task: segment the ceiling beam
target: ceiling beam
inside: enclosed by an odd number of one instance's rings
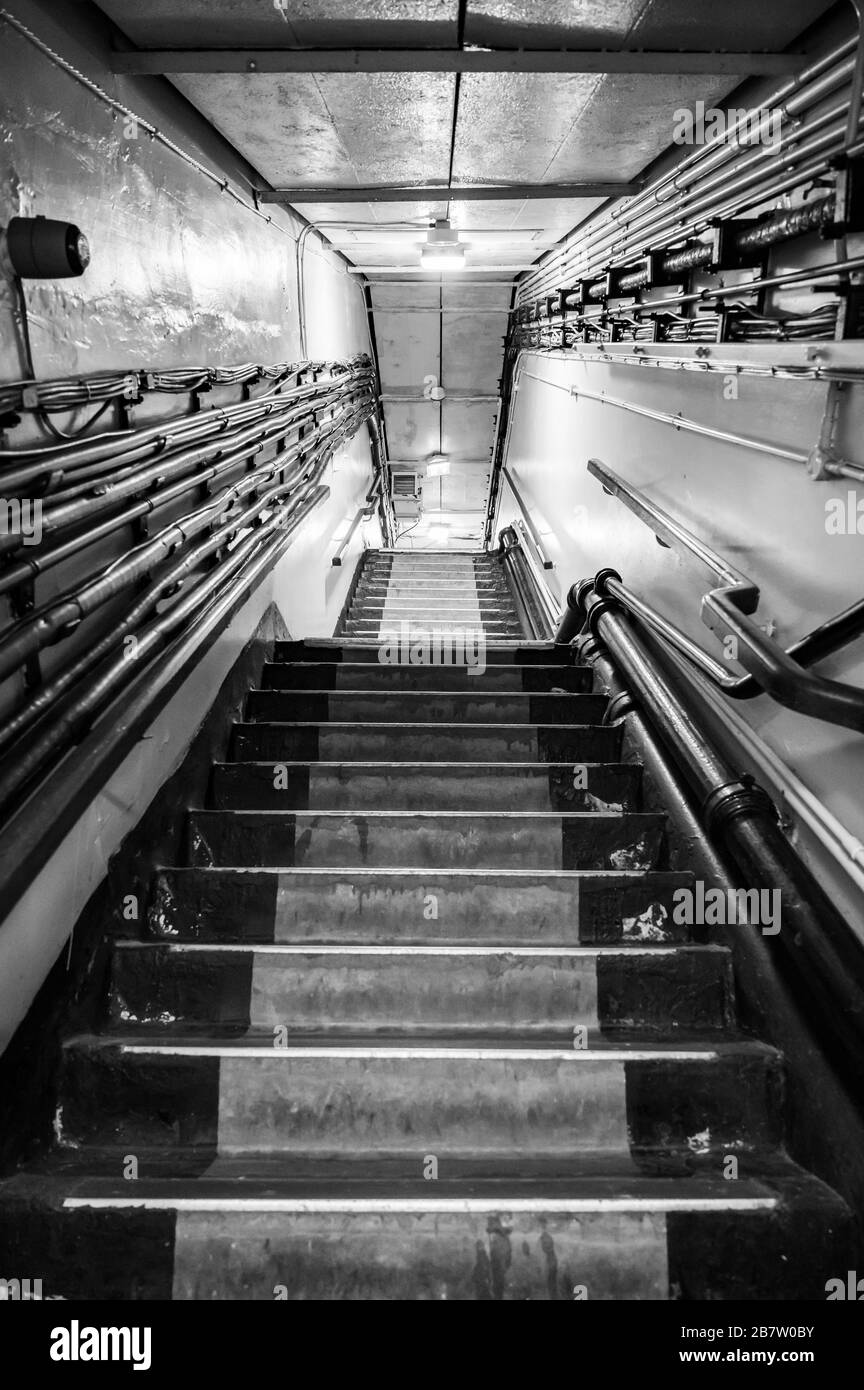
[[[493,201],[518,201],[530,199],[600,199],[630,196],[638,192],[640,185],[634,182],[611,181],[607,182],[592,181],[542,184],[532,183],[459,185],[454,187],[446,185],[385,185],[313,187],[297,186],[260,190],[257,195],[260,203],[279,204],[414,202]]]
[[[682,74],[723,75],[781,75],[796,72],[804,60],[800,54],[755,52],[629,51],[612,50],[448,49],[338,49],[289,48],[283,49],[160,49],[116,52],[111,59],[114,73],[129,75],[158,75],[176,73],[328,73],[437,72],[460,73],[583,73],[675,75]]]

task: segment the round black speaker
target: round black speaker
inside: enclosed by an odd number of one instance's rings
[[[33,218],[15,217],[10,219],[6,233],[8,255],[15,273],[22,278],[64,278],[82,275],[90,260],[89,244],[85,235],[73,224],[38,216]]]

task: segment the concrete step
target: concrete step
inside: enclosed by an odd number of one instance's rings
[[[351,599],[354,604],[362,603],[383,605],[389,603],[413,604],[419,602],[429,604],[439,602],[449,604],[471,603],[504,604],[512,607],[512,600],[508,592],[502,586],[478,588],[473,584],[462,584],[454,582],[448,586],[419,582],[411,586],[392,584],[373,589],[358,587]]]
[[[261,681],[263,688],[293,690],[394,690],[398,689],[523,691],[527,693],[562,691],[573,693],[591,692],[593,678],[590,668],[577,666],[518,666],[485,662],[482,668],[411,662],[411,650],[395,652],[396,661],[392,663],[335,662],[307,663],[266,662],[264,666]]]
[[[416,610],[385,610],[377,614],[363,610],[356,614],[352,613],[346,620],[345,629],[366,625],[376,636],[383,631],[396,637],[418,630],[429,632],[452,629],[465,630],[473,634],[485,634],[492,630],[506,631],[519,636],[522,632],[515,619],[500,613],[495,614],[466,610],[461,612],[438,610],[425,612]]]
[[[499,639],[518,641],[522,636],[522,630],[518,623],[501,620],[475,622],[444,618],[434,621],[413,621],[409,619],[396,622],[382,619],[348,618],[342,630],[345,636],[371,640],[385,638],[389,641],[404,635],[418,642],[431,633],[443,636],[464,634],[475,642],[481,637],[487,642],[493,642]],[[403,621],[408,624],[403,631]]]
[[[383,619],[391,621],[403,619],[421,623],[442,623],[451,619],[473,623],[482,620],[489,622],[494,619],[505,621],[517,621],[512,605],[503,605],[499,602],[485,602],[479,603],[475,600],[446,600],[427,595],[421,600],[388,600],[382,603],[372,600],[353,603],[348,616],[352,621]]]
[[[743,1162],[740,1180],[731,1183],[716,1172],[648,1174],[609,1162],[600,1171],[576,1158],[553,1166],[522,1157],[505,1167],[485,1161],[441,1163],[435,1182],[424,1178],[431,1165],[383,1160],[295,1166],[287,1158],[220,1158],[186,1175],[144,1170],[135,1184],[118,1177],[113,1153],[111,1166],[87,1175],[65,1171],[13,1177],[0,1210],[0,1242],[16,1268],[39,1268],[46,1298],[77,1300],[160,1300],[425,1301],[710,1301],[821,1301],[829,1278],[855,1265],[851,1214],[835,1193],[788,1162]]]
[[[309,639],[277,641],[274,648],[274,660],[278,663],[306,662],[382,664],[379,643],[359,640],[346,640],[344,636],[331,639]],[[507,642],[501,645],[487,643],[484,654],[486,665],[506,664],[518,666],[531,665],[556,665],[571,666],[575,664],[573,652],[569,645],[546,642],[533,642],[523,638],[517,642]]]
[[[147,1035],[83,1036],[65,1045],[59,1125],[63,1142],[76,1146],[115,1147],[127,1154],[175,1148],[208,1149],[223,1155],[267,1153],[325,1157],[437,1157],[442,1165],[452,1158],[610,1154],[648,1158],[653,1154],[745,1155],[776,1150],[781,1144],[782,1065],[774,1049],[748,1040],[595,1041],[591,1047],[496,1039],[368,1042],[294,1036],[280,1028],[274,1033],[224,1040],[185,1035],[157,1040]]]
[[[510,597],[510,591],[503,578],[475,578],[467,583],[461,579],[432,580],[432,586],[426,579],[360,579],[353,596],[374,597],[421,597],[429,594],[431,586],[435,593],[444,597],[451,595],[461,595],[467,592],[481,596],[495,596]]]
[[[583,693],[545,693],[411,690],[389,691],[296,691],[261,689],[250,691],[246,699],[245,717],[247,722],[289,723],[307,721],[322,723],[394,723],[473,724],[584,725],[601,723],[607,704],[605,696]]]
[[[459,608],[441,605],[424,609],[418,606],[392,607],[377,610],[365,607],[353,609],[346,619],[346,624],[373,622],[389,629],[399,631],[402,624],[430,629],[452,626],[486,630],[491,627],[517,625],[518,621],[509,610],[471,608],[467,605]]]
[[[164,868],[156,875],[148,915],[148,929],[154,938],[182,941],[318,944],[515,945],[670,944],[699,938],[704,929],[688,927],[675,912],[676,892],[693,887],[693,875],[681,872],[588,870],[578,871],[411,869],[382,870],[355,866],[349,869]]]
[[[666,1037],[682,1032],[719,1034],[732,1027],[731,957],[723,947],[692,947],[382,946],[228,945],[116,942],[109,995],[112,1028],[151,1028],[158,1033],[207,1028],[216,1033],[288,1027],[293,1032],[417,1036],[425,1034],[556,1036],[572,1042],[575,1027],[586,1028],[588,1044],[599,1030]]]
[[[620,727],[593,725],[462,724],[370,722],[360,723],[327,723],[298,721],[278,723],[251,722],[234,724],[231,748],[231,760],[250,761],[274,760],[355,762],[360,761],[430,762],[445,761],[529,763],[546,762],[618,762],[622,736]]]
[[[279,867],[430,867],[525,868],[573,870],[591,868],[650,869],[658,867],[664,842],[665,816],[655,813],[569,813],[365,811],[354,815],[332,810],[319,812],[202,810],[190,812],[188,819],[189,863],[196,866]]]
[[[447,810],[483,811],[494,805],[522,811],[640,810],[641,768],[635,764],[590,764],[576,777],[571,764],[498,764],[300,763],[245,762],[215,764],[213,771],[210,803],[215,809],[332,810]]]

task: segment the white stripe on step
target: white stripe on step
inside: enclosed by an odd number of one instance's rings
[[[715,1049],[667,1050],[660,1048],[633,1049],[547,1048],[503,1046],[499,1048],[462,1046],[396,1045],[388,1047],[355,1045],[276,1046],[275,1040],[272,1046],[255,1045],[239,1046],[228,1043],[202,1044],[149,1043],[143,1044],[123,1043],[117,1049],[124,1055],[142,1055],[222,1057],[236,1061],[243,1059],[268,1059],[272,1061],[321,1060],[408,1060],[534,1062],[617,1064],[640,1061],[693,1062],[720,1061],[721,1053]]]
[[[64,1198],[63,1207],[132,1208],[201,1212],[252,1213],[263,1212],[300,1213],[391,1214],[550,1213],[641,1212],[645,1213],[727,1211],[770,1211],[779,1207],[779,1199],[771,1196],[737,1197],[623,1197],[563,1198],[526,1197],[364,1198],[251,1198],[119,1196],[115,1197],[85,1196]]]

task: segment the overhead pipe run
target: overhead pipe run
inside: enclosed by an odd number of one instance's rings
[[[849,83],[849,99],[836,109],[841,121],[831,134],[815,176],[829,168],[831,155],[850,148],[849,129],[855,106],[855,90],[861,79],[860,25],[857,33],[807,66],[801,73],[763,99],[759,107],[750,109],[730,129],[706,141],[633,198],[614,207],[574,233],[563,246],[543,259],[520,287],[520,303],[542,296],[556,283],[598,274],[610,258],[625,259],[628,253],[636,255],[666,242],[691,234],[680,225],[684,191],[721,166],[738,157],[760,111],[772,110],[789,129],[782,137],[779,147],[767,146],[745,156],[750,164],[762,159],[790,168],[802,160],[802,150],[796,147],[802,130],[794,124],[801,112],[813,106],[837,88]],[[722,172],[715,184],[715,204],[701,209],[703,222],[731,211],[722,207],[722,198],[734,189],[734,170]],[[758,186],[750,194],[751,206],[770,196]]]

